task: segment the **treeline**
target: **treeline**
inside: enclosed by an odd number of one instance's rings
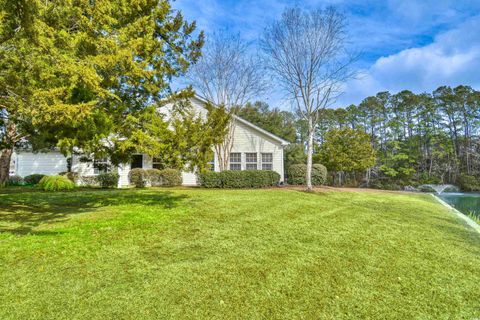
[[[410,91],[404,91],[394,94],[382,91],[375,96],[368,97],[359,104],[343,108],[323,109],[317,129],[318,153],[328,132],[335,129],[348,128],[366,132],[371,137],[371,144],[375,151],[376,157],[375,165],[364,172],[343,172],[345,179],[341,179],[342,183],[351,185],[368,184],[375,187],[386,188],[400,188],[407,185],[415,185],[427,183],[477,184],[480,173],[480,92],[468,86],[459,86],[454,88],[443,86],[430,93],[415,94]],[[295,145],[290,147],[286,157],[299,158],[299,151],[304,143],[304,126],[293,114],[289,113],[280,120],[275,121],[283,125],[277,131],[287,131],[293,126],[296,132]],[[273,109],[265,113],[270,119],[272,112],[281,116],[281,111]],[[255,122],[245,111],[240,114]],[[243,108],[247,111],[252,105]],[[287,165],[292,161],[287,159]]]

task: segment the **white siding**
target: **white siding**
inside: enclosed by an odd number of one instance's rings
[[[284,178],[283,147],[281,142],[254,126],[236,120],[235,127],[232,152],[238,152],[242,153],[242,170],[246,169],[246,160],[245,153],[257,153],[257,168],[261,170],[261,153],[272,153],[273,159],[272,167],[274,171],[279,173],[283,182]],[[11,166],[15,168],[15,173],[24,176],[33,173],[55,174],[63,171],[67,171],[67,165],[66,158],[58,152],[40,153],[34,154],[30,152],[15,154]],[[94,176],[93,162],[81,162],[79,155],[72,155],[72,171],[79,173],[80,176]],[[119,187],[125,187],[129,185],[128,174],[130,170],[130,163],[112,169],[120,174]],[[183,185],[197,185],[197,180],[195,172],[182,172]],[[194,97],[191,101],[194,112],[205,117],[207,112],[203,106],[203,102]],[[144,169],[152,168],[152,158],[144,154],[142,163]],[[173,105],[169,105],[159,109],[169,117]],[[219,171],[218,159],[215,155],[215,171]]]
[[[24,177],[33,174],[40,174],[53,175],[67,171],[67,160],[65,156],[59,152],[54,151],[33,153],[35,152],[17,151],[12,156],[12,167],[11,173]]]
[[[284,172],[283,147],[281,143],[269,137],[265,134],[246,124],[236,121],[235,126],[233,144],[231,152],[238,152],[242,153],[242,170],[245,170],[246,166],[245,153],[257,152],[257,160],[258,158],[257,168],[261,170],[261,153],[272,153],[273,159],[273,163],[272,164],[273,170],[279,173],[281,177],[280,181],[284,182]],[[196,98],[192,98],[191,101],[192,108],[196,113],[206,117],[207,113],[206,109],[203,106],[203,102]],[[184,172],[182,173],[183,185],[197,185],[196,173]],[[169,117],[172,105],[168,105],[161,110]],[[219,171],[218,157],[215,154],[215,161],[214,170]]]
[[[278,142],[274,141],[260,132],[236,120],[235,124],[233,146],[231,152],[238,152],[242,153],[242,170],[245,170],[246,166],[246,162],[245,153],[257,153],[257,168],[261,170],[261,153],[272,153],[273,159],[273,165],[272,163],[273,170],[279,173],[282,181],[284,180],[283,159],[283,147]]]

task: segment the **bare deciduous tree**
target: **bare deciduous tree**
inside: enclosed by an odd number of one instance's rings
[[[279,83],[293,102],[297,112],[308,123],[307,166],[307,190],[313,190],[311,181],[313,146],[315,131],[321,109],[331,106],[340,95],[345,81],[353,76],[351,68],[354,59],[346,53],[346,20],[344,15],[332,8],[312,10],[307,12],[297,7],[285,9],[280,20],[276,21],[266,28],[261,44],[266,60],[266,64],[279,81]]]
[[[187,77],[189,82],[197,92],[209,101],[215,104],[224,106],[232,116],[225,140],[222,144],[215,146],[221,172],[228,169],[229,158],[233,143],[235,120],[234,116],[237,108],[244,105],[249,100],[257,97],[265,91],[266,87],[261,63],[250,54],[251,50],[247,43],[242,40],[239,35],[232,35],[223,30],[208,37],[202,52],[202,56],[196,64],[192,66]]]

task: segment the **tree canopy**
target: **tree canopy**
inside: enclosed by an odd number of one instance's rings
[[[172,139],[168,122],[157,110],[166,104],[186,98],[191,95],[192,91],[172,92],[170,85],[173,78],[184,75],[192,63],[198,60],[203,42],[203,33],[195,34],[196,24],[185,21],[181,13],[172,9],[169,0],[132,0],[127,4],[122,0],[11,1],[0,0],[0,164],[0,183],[5,180],[5,171],[12,149],[20,144],[25,143],[34,148],[58,146],[66,153],[71,152],[76,148],[86,153],[109,154],[114,162],[126,161],[133,151],[152,154],[167,148],[164,142]],[[176,139],[185,138],[180,144],[194,143],[195,139],[188,140],[185,135],[177,135]]]

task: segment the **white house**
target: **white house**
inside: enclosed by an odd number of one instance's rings
[[[230,159],[229,170],[273,170],[279,173],[281,177],[280,181],[284,181],[284,148],[288,142],[239,117],[235,117],[235,125],[233,143]],[[67,158],[60,153],[54,151],[34,153],[30,151],[16,150],[12,157],[11,174],[19,175],[23,177],[35,173],[52,175],[61,172],[67,171]],[[128,172],[133,168],[142,168],[147,169],[156,167],[156,159],[144,154],[133,155],[132,163],[123,164],[111,170],[119,171],[119,187],[129,186]],[[80,176],[94,176],[98,174],[97,165],[108,161],[108,159],[97,159],[94,163],[80,161],[80,156],[74,155],[71,158],[71,171],[78,172]],[[191,99],[191,106],[201,114],[207,114],[204,106],[206,101],[199,97],[195,97]],[[183,185],[197,185],[196,173],[192,172],[182,172]],[[219,171],[218,159],[215,153],[213,167],[215,171]]]

